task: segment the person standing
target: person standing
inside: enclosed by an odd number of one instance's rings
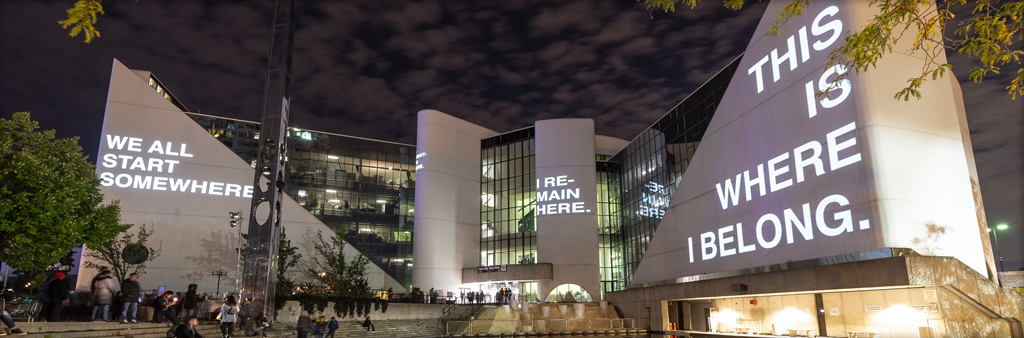
[[[330,321],[328,324],[328,332],[327,336],[330,338],[335,338],[335,333],[338,329],[339,328],[339,324],[335,317],[331,317]]]
[[[113,301],[113,297],[117,290],[116,283],[111,276],[111,270],[104,270],[92,280],[91,289],[93,297],[94,310],[93,321],[110,321],[110,305]]]
[[[197,294],[197,284],[190,284],[186,293],[185,296],[184,308],[186,313],[186,317],[191,317],[196,315],[197,313],[199,298]]]
[[[140,284],[137,281],[138,277],[138,273],[133,273],[121,283],[122,297],[122,316],[121,324],[133,323],[137,323],[137,316],[139,301],[142,292]]]
[[[192,316],[187,318],[187,321],[185,325],[176,326],[174,333],[174,338],[204,338],[198,331],[198,323],[199,321],[197,317]]]
[[[308,334],[312,329],[313,325],[308,312],[303,311],[298,319],[296,327],[298,338],[308,338]]]
[[[221,308],[220,319],[220,328],[223,338],[230,338],[234,327],[234,324],[237,320],[237,314],[239,310],[237,301],[233,295],[227,297]]]
[[[118,290],[113,298],[110,307],[111,319],[114,321],[118,321],[123,319],[122,311],[123,309],[123,292]]]
[[[56,322],[60,321],[60,316],[63,306],[64,301],[69,298],[70,288],[65,280],[64,281],[65,275],[63,272],[56,272],[54,280],[50,282],[47,292],[48,292],[48,299],[49,304],[48,321],[52,322]]]

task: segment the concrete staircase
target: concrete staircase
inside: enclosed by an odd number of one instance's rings
[[[125,324],[96,322],[60,322],[56,323],[42,322],[27,323],[16,323],[19,329],[29,334],[13,337],[38,338],[78,338],[101,337],[123,337],[146,338],[164,338],[170,327],[169,323],[156,324],[152,323]],[[214,323],[210,324],[200,324],[198,331],[205,337],[220,337],[219,324]],[[242,336],[241,331],[236,331],[236,336]]]
[[[418,319],[414,320],[386,320],[374,321],[375,331],[367,331],[361,325],[362,321],[344,320],[339,320],[339,328],[334,335],[337,337],[376,337],[399,338],[432,337],[439,337],[443,335],[443,330],[439,327],[437,319]],[[287,332],[278,332],[278,335],[272,337],[287,338],[294,338],[298,337],[297,333],[293,327],[289,327]]]
[[[93,322],[63,322],[59,323],[37,322],[30,323],[24,322],[17,322],[18,328],[29,334],[10,337],[41,338],[76,338],[109,337],[164,338],[170,327],[169,323],[157,324],[150,323],[128,324]],[[382,337],[393,338],[438,337],[444,333],[439,326],[437,319],[423,319],[421,320],[402,320],[374,321],[376,331],[368,332],[360,326],[361,322],[349,320],[339,321],[339,327],[335,337]],[[273,328],[267,332],[270,338],[294,338],[298,336],[294,327]],[[199,326],[199,331],[204,337],[213,338],[220,337],[219,325],[215,323],[206,323]],[[236,327],[233,337],[244,337],[243,332]]]

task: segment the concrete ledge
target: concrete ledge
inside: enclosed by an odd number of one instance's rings
[[[512,281],[535,280],[549,280],[553,279],[553,265],[550,263],[539,263],[535,264],[528,264],[506,265],[506,271],[501,271],[480,273],[476,267],[462,269],[462,279],[463,283],[476,283],[494,281]]]

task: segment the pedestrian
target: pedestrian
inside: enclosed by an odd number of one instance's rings
[[[25,335],[26,333],[20,330],[16,325],[11,315],[4,309],[0,314],[0,320],[7,326],[10,331],[10,335]],[[11,294],[6,292],[7,291],[0,290],[0,305],[5,306],[7,302],[11,301],[15,298]],[[4,332],[1,329],[0,332]]]
[[[326,324],[323,316],[319,316],[314,322],[314,327],[312,333],[315,338],[323,338],[326,330]]]
[[[298,338],[308,338],[308,334],[312,329],[312,322],[309,316],[309,312],[303,311],[298,319],[296,327],[297,331]]]
[[[331,317],[330,321],[328,324],[328,332],[327,337],[331,338],[335,338],[335,333],[338,329],[339,328],[339,324],[335,317]]]
[[[367,316],[362,324],[363,328],[364,326],[367,330],[368,331],[375,331],[374,325],[373,324],[370,318],[370,316]]]
[[[185,325],[175,326],[174,331],[174,338],[204,338],[198,331],[198,323],[199,321],[197,317],[193,316],[192,317],[188,317]]]
[[[191,317],[196,315],[198,311],[198,305],[199,301],[197,293],[197,284],[188,284],[188,290],[185,295],[184,309],[187,317]]]
[[[162,319],[166,318],[172,323],[172,327],[176,326],[180,323],[175,314],[173,307],[178,301],[177,297],[173,297],[174,293],[171,291],[167,291],[154,301],[154,323],[162,323]]]
[[[123,295],[122,291],[118,291],[115,295],[112,300],[110,313],[113,321],[117,321],[122,319]]]
[[[52,322],[56,322],[60,321],[60,315],[65,303],[69,298],[70,288],[65,279],[65,274],[62,272],[56,272],[54,281],[51,281],[47,290],[49,303],[48,321]]]
[[[393,294],[393,289],[394,288],[390,287],[389,288],[387,291],[387,299],[390,303],[390,300],[392,300]]]
[[[111,270],[103,270],[100,274],[93,278],[91,285],[91,290],[93,297],[94,310],[93,317],[93,321],[110,321],[110,305],[113,301],[113,297],[117,290],[116,283],[111,276]]]
[[[235,296],[232,295],[227,297],[221,308],[220,319],[220,328],[223,338],[230,338],[234,327],[234,324],[237,320],[237,315],[239,308]]]
[[[138,273],[133,273],[121,283],[122,301],[121,324],[137,323],[138,307],[142,291],[140,284],[137,282],[138,278]]]

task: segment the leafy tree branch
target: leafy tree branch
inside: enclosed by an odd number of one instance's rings
[[[141,275],[145,274],[146,264],[159,257],[161,250],[147,245],[148,239],[154,232],[143,224],[137,234],[125,233],[119,238],[109,240],[96,247],[91,247],[86,255],[102,263],[86,261],[84,265],[89,268],[94,269],[109,268],[118,281],[125,280],[132,272]],[[141,253],[127,253],[130,255],[134,254],[142,262],[134,264],[124,259],[126,247],[130,252],[134,248],[141,248],[147,252]]]

